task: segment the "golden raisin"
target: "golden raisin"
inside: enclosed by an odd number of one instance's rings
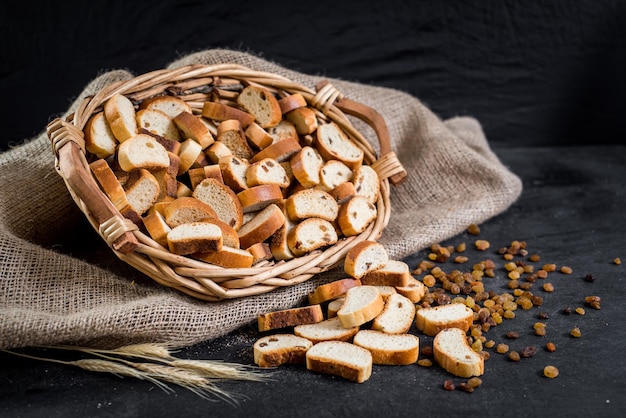
[[[548,282],[549,283],[544,283],[542,287],[544,291],[548,292],[552,292],[554,291],[554,287],[553,284]]]
[[[544,270],[547,272],[552,272],[556,270],[556,264],[550,263],[548,264],[544,264],[542,268]]]
[[[555,366],[547,365],[549,366],[545,366],[543,373],[545,377],[550,378],[556,378],[559,374],[559,370]]]
[[[621,259],[618,257],[613,260],[614,264],[619,265],[621,265]]]
[[[496,351],[501,354],[507,353],[509,349],[509,347],[507,344],[501,343],[496,346]]]
[[[480,233],[480,228],[478,225],[474,224],[470,224],[467,229],[467,232],[471,235],[479,235]]]
[[[585,313],[586,313],[584,308],[580,307],[579,307],[575,309],[575,312],[580,315],[585,315]]]
[[[560,269],[561,273],[566,274],[572,274],[573,270],[571,267],[567,266],[562,266]]]
[[[467,382],[468,386],[474,388],[478,387],[482,384],[482,380],[480,378],[476,377],[471,377]]]
[[[466,249],[466,245],[463,241],[462,243],[459,243],[456,247],[456,251],[460,253],[464,252]]]
[[[460,264],[466,263],[469,260],[468,257],[464,256],[457,256],[454,258],[454,262]]]
[[[570,334],[573,337],[578,338],[582,336],[581,330],[577,327],[575,327],[571,329]]]
[[[552,342],[548,342],[546,345],[546,350],[550,352],[552,352],[556,351],[556,345]]]
[[[475,246],[477,250],[483,251],[487,250],[490,246],[490,244],[488,241],[484,240],[476,240],[475,242]]]
[[[541,260],[541,258],[539,254],[532,254],[529,258],[529,260],[533,262],[537,262]]]
[[[511,361],[516,362],[520,361],[521,357],[519,353],[516,351],[511,351],[508,355],[508,359]]]
[[[417,364],[420,366],[425,367],[431,367],[433,364],[432,360],[428,359],[422,359],[418,360]]]

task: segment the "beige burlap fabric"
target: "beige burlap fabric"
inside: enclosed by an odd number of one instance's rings
[[[157,284],[117,259],[83,217],[54,168],[54,157],[46,135],[42,134],[0,156],[0,349],[40,345],[77,344],[107,347],[136,342],[164,342],[183,346],[224,335],[256,319],[257,314],[302,303],[307,292],[320,283],[342,275],[338,269],[313,278],[302,284],[280,289],[263,295],[215,303],[199,301]],[[393,258],[402,258],[433,243],[459,234],[471,223],[480,223],[507,209],[521,193],[521,181],[503,166],[491,150],[479,123],[468,116],[442,121],[416,98],[400,91],[337,80],[330,80],[342,93],[379,111],[387,121],[393,147],[408,173],[406,182],[391,190],[392,216],[381,240]],[[291,71],[248,53],[226,50],[209,50],[186,56],[171,64],[171,68],[194,63],[214,64],[228,62],[241,64],[254,69],[278,73],[311,88],[320,78]],[[67,112],[73,111],[79,100],[111,82],[134,77],[126,71],[111,71],[101,75],[88,85]],[[357,126],[361,131],[375,139],[368,126]]]

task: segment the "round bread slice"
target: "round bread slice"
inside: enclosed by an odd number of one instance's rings
[[[277,161],[271,158],[265,158],[250,165],[247,169],[246,174],[247,184],[251,187],[263,184],[275,184],[282,188],[289,186],[290,182],[284,167]]]
[[[238,232],[240,244],[242,248],[248,248],[255,244],[263,242],[275,233],[285,222],[285,217],[282,210],[276,204],[270,204],[255,215],[253,219],[242,225]]]
[[[328,191],[335,188],[341,184],[352,180],[353,174],[353,170],[341,161],[337,160],[330,160],[325,162],[320,171],[320,187],[324,190]]]
[[[213,178],[208,178],[201,181],[193,191],[192,196],[212,207],[216,214],[218,219],[234,228],[235,230],[239,230],[243,222],[243,208],[236,194],[226,185]]]
[[[137,134],[138,130],[136,118],[136,112],[133,103],[125,96],[121,94],[116,94],[106,101],[104,105],[104,113],[107,121],[116,139],[121,143],[134,136]]]
[[[240,121],[236,119],[223,120],[218,126],[217,133],[217,141],[224,143],[233,154],[243,159],[247,159],[248,160],[253,157],[254,153],[247,141]]]
[[[177,97],[164,95],[160,95],[149,98],[143,101],[139,107],[141,109],[154,109],[163,112],[171,118],[174,118],[181,113],[184,112],[192,113],[192,110],[189,104],[183,100]]]
[[[413,277],[411,274],[408,264],[403,261],[390,259],[384,266],[369,273],[362,277],[361,280],[363,284],[399,287],[407,287]]]
[[[466,332],[456,328],[442,329],[435,337],[433,341],[433,354],[435,359],[438,364],[450,373],[456,376],[466,378],[474,376],[481,376],[484,372],[484,357],[472,349],[467,340]]]
[[[313,147],[305,146],[290,158],[291,167],[293,174],[300,184],[306,188],[317,186],[320,182],[320,172],[324,163],[323,159],[317,151]]]
[[[277,125],[282,118],[282,112],[277,98],[268,89],[253,85],[247,85],[241,92],[237,98],[237,103],[255,118],[256,122],[263,128],[268,128]]]
[[[356,195],[340,206],[339,209],[337,219],[338,224],[342,232],[346,236],[353,236],[362,233],[377,217],[377,210],[376,206],[363,196]]]
[[[355,327],[347,328],[342,325],[338,317],[334,317],[314,324],[305,324],[294,327],[294,333],[299,336],[306,338],[316,344],[323,341],[341,341],[350,342],[354,336],[359,331],[359,327]]]
[[[186,138],[190,138],[199,143],[204,150],[214,142],[214,139],[207,125],[197,116],[190,112],[184,111],[173,118],[173,121],[176,126],[184,136]]]
[[[180,133],[172,118],[172,117],[161,111],[156,109],[140,109],[136,114],[137,124],[138,128],[142,129],[170,140],[180,141],[181,137]]]
[[[100,158],[107,158],[115,153],[118,142],[110,127],[110,126],[105,117],[104,112],[99,112],[90,117],[84,129],[85,135],[85,144],[86,150]]]
[[[473,322],[474,313],[473,310],[462,303],[450,303],[450,304],[418,309],[415,317],[416,327],[425,334],[430,336],[434,336],[444,329],[453,328],[457,328],[463,331],[464,333],[468,331]]]
[[[325,191],[317,189],[302,189],[290,195],[286,201],[286,210],[290,219],[295,220],[300,220],[313,217],[323,219],[331,222],[336,220],[339,211],[339,207],[335,199]]]
[[[425,285],[420,281],[414,277],[411,276],[408,280],[407,286],[401,286],[395,287],[396,291],[401,294],[410,299],[414,303],[418,303],[426,295],[427,289]]]
[[[399,293],[388,296],[383,311],[372,321],[372,329],[391,334],[403,334],[407,332],[413,323],[416,313],[415,305],[407,298]]]
[[[340,160],[349,167],[353,169],[359,167],[362,163],[364,155],[363,150],[356,145],[335,122],[325,124],[321,124],[317,129],[316,134],[316,141],[317,149],[325,160]]]
[[[388,334],[383,332],[372,330],[361,330],[355,336],[352,343],[366,349],[372,354],[373,364],[386,365],[407,365],[415,363],[419,356],[419,338],[411,334]]]
[[[311,341],[301,337],[289,334],[277,334],[261,337],[255,342],[253,348],[253,355],[254,363],[260,367],[266,368],[271,367],[277,367],[283,364],[303,364],[306,360],[306,353],[313,345]]]
[[[385,304],[381,294],[376,287],[370,286],[364,286],[362,285],[351,288],[346,292],[345,301],[341,308],[336,314],[344,327],[349,328],[362,325],[372,320],[383,311]]]
[[[293,139],[284,139],[273,143],[257,153],[250,159],[251,164],[266,158],[271,158],[279,162],[285,161],[289,159],[302,148],[297,138]]]
[[[354,278],[360,279],[368,273],[384,266],[389,260],[388,254],[383,245],[375,241],[365,240],[360,242],[350,249],[346,255],[344,263],[344,269],[345,273]]]
[[[371,203],[375,203],[377,201],[380,194],[380,180],[375,170],[370,165],[362,165],[355,170],[352,180],[355,186],[356,194],[366,197]]]
[[[341,341],[323,341],[312,346],[306,353],[306,365],[308,370],[315,372],[339,376],[353,382],[362,383],[366,381],[371,377],[372,369],[372,355],[368,350],[350,343]]]
[[[167,168],[170,164],[170,158],[167,150],[155,139],[151,136],[146,134],[138,134],[123,141],[118,147],[117,157],[119,166],[126,172],[130,172],[136,169],[144,168],[148,169],[161,168]]]
[[[337,243],[338,237],[336,230],[330,222],[326,220],[318,218],[309,218],[300,222],[288,233],[287,242],[290,250],[297,256],[301,256],[321,248]]]
[[[211,206],[197,199],[190,196],[184,196],[176,199],[165,206],[164,213],[166,223],[172,228],[176,227],[182,224],[202,221],[208,218],[217,218],[217,215]]]
[[[197,222],[193,222],[180,225],[171,229],[167,236],[167,242],[170,252],[181,255],[185,255],[198,252],[217,251],[222,248],[222,234],[220,228],[216,225],[211,223]]]

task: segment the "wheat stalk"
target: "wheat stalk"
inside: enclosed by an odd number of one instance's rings
[[[67,361],[51,358],[41,357],[0,349],[0,351],[32,359],[74,366],[88,371],[109,373],[123,377],[130,377],[151,382],[166,392],[174,392],[166,383],[174,384],[190,391],[205,399],[209,399],[209,393],[229,402],[235,402],[235,397],[217,386],[214,381],[237,380],[261,381],[266,377],[241,364],[210,360],[202,360],[180,359],[172,355],[171,347],[159,344],[146,343],[129,345],[110,350],[73,346],[48,346],[40,348],[65,350],[81,352],[98,358],[83,359]],[[126,358],[148,360],[144,362],[131,361]]]

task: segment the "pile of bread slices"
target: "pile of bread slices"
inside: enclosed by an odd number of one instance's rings
[[[275,367],[285,364],[306,364],[307,369],[319,373],[335,375],[357,383],[362,383],[369,379],[374,365],[409,365],[417,362],[420,352],[420,341],[418,335],[409,332],[413,324],[422,334],[433,337],[433,355],[436,362],[447,371],[459,377],[481,376],[484,371],[484,357],[469,346],[466,334],[474,320],[474,311],[461,302],[416,309],[418,303],[425,295],[426,287],[410,273],[406,262],[390,259],[385,249],[379,242],[365,240],[351,248],[347,253],[344,268],[347,277],[319,286],[308,295],[309,304],[305,306],[265,313],[258,316],[258,330],[265,335],[256,340],[253,347],[254,363],[261,367]]]
[[[102,111],[91,116],[83,130],[90,168],[99,186],[123,216],[133,221],[154,240],[172,253],[187,256],[226,268],[246,268],[264,260],[288,260],[334,244],[342,237],[361,234],[378,216],[376,203],[380,193],[380,180],[375,170],[364,162],[364,152],[336,123],[320,118],[300,93],[279,96],[258,85],[241,85],[241,89],[225,91],[202,103],[201,111],[176,96],[159,95],[135,104],[123,94],[116,94],[105,102]]]

